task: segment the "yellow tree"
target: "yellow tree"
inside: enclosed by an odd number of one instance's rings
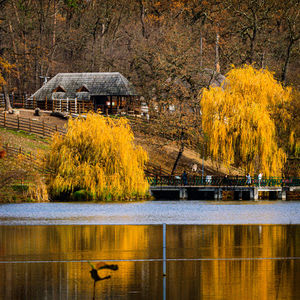
[[[5,79],[5,74],[9,74],[15,66],[11,64],[6,60],[1,57],[0,58],[0,85],[2,88],[5,100],[5,110],[9,112],[12,112],[12,108],[10,102],[8,93],[7,88],[7,83]]]
[[[201,97],[202,119],[203,129],[208,138],[209,142],[208,151],[214,160],[225,162],[228,166],[233,164],[242,167],[247,172],[256,172],[261,171],[267,176],[280,176],[286,158],[286,154],[278,145],[278,139],[275,120],[280,113],[282,122],[281,126],[284,126],[284,119],[288,118],[285,108],[289,102],[291,97],[291,90],[284,87],[274,79],[273,75],[268,71],[263,69],[257,70],[251,66],[247,65],[240,68],[234,68],[228,72],[225,83],[223,87],[217,87],[204,90]]]
[[[46,158],[46,168],[51,170],[48,181],[50,193],[55,197],[59,197],[64,194],[68,196],[77,191],[84,190],[87,196],[95,200],[125,200],[145,196],[148,190],[148,184],[145,178],[144,171],[144,166],[147,160],[147,153],[139,146],[135,146],[133,142],[134,138],[130,127],[125,119],[113,119],[90,113],[86,118],[78,118],[74,120],[69,120],[68,125],[68,130],[66,136],[57,135],[52,139],[51,149]]]

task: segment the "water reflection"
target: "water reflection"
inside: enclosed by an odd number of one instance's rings
[[[102,262],[97,263],[95,266],[89,262],[89,264],[91,267],[92,268],[90,272],[91,276],[94,281],[93,290],[93,300],[95,300],[96,284],[98,282],[104,280],[110,279],[111,277],[111,275],[109,275],[103,276],[99,274],[100,270],[108,270],[117,271],[119,266],[114,264],[108,265],[106,263]]]
[[[93,299],[93,281],[89,273],[91,269],[88,260],[94,265],[102,259],[107,264],[118,264],[119,270],[113,273],[112,279],[97,282],[95,299],[163,299],[162,226],[108,226],[0,226],[0,299]],[[167,227],[167,256],[166,299],[246,299],[300,299],[300,288],[297,281],[300,277],[300,226],[281,225],[225,226],[220,225],[206,226],[186,225],[188,226],[171,225]],[[113,272],[103,270],[101,277],[107,276]]]

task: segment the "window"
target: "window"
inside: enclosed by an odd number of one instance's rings
[[[52,91],[53,93],[58,92],[66,92],[64,88],[63,87],[59,85],[59,86]]]
[[[88,88],[84,85],[82,86],[78,89],[77,90],[76,92],[89,92]]]

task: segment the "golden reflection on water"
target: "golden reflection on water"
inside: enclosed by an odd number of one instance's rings
[[[163,299],[162,264],[162,225],[119,225],[87,226],[0,226],[0,299],[93,299],[93,281],[90,276],[90,266],[87,261],[116,260],[120,270],[114,272],[102,270],[101,275],[112,275],[111,279],[96,283],[96,299]],[[167,230],[167,276],[167,299],[236,299],[240,300],[261,299],[300,299],[300,259],[300,226],[280,225],[205,225],[168,225]]]

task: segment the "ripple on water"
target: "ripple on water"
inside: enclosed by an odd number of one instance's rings
[[[71,224],[159,224],[163,223],[172,224],[291,224],[300,224],[300,202],[283,202],[279,201],[275,202],[264,201],[258,202],[234,202],[226,203],[202,201],[155,201],[151,202],[104,203],[36,203],[4,204],[0,205],[0,225],[6,225]]]

